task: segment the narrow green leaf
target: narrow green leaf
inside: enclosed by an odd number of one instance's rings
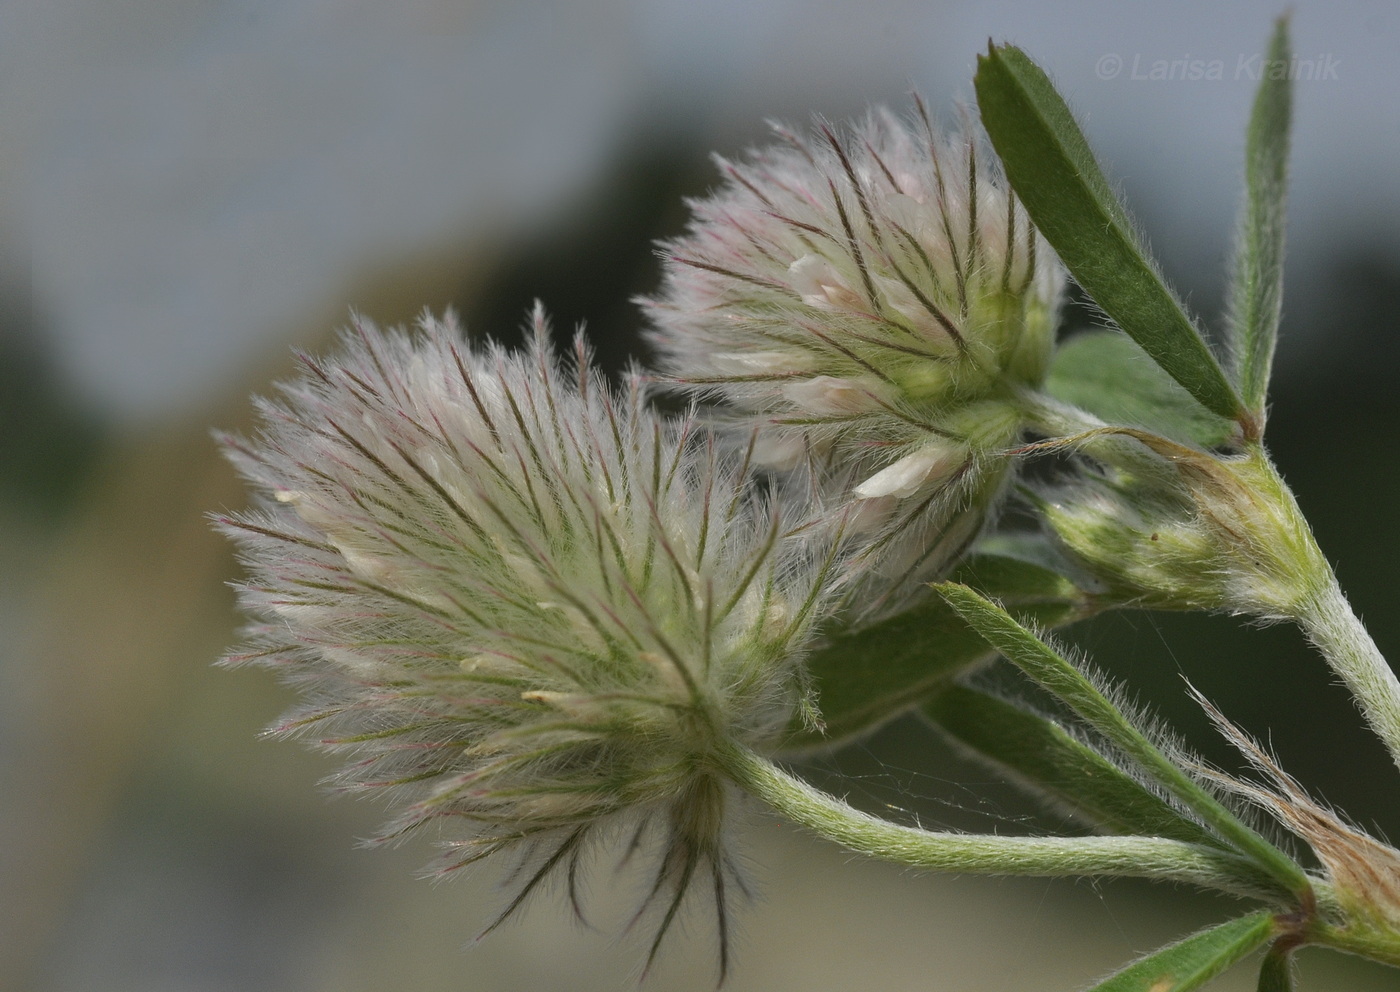
[[[1199,932],[1143,958],[1092,987],[1088,992],[1186,992],[1199,987],[1266,943],[1274,933],[1273,919],[1268,912],[1260,911]]]
[[[943,602],[931,602],[873,626],[835,633],[808,658],[808,667],[823,725],[819,731],[800,725],[791,727],[785,746],[794,749],[834,745],[873,728],[914,705],[966,669],[991,657],[986,644]]]
[[[1012,535],[1000,535],[983,550],[966,558],[953,573],[951,580],[982,590],[1010,608],[1018,610],[1034,606],[1048,606],[1050,615],[1061,610],[1081,618],[1089,608],[1088,594],[1050,563],[1057,552],[1054,545],[1041,533],[1022,535],[1026,540],[1012,544]],[[1056,625],[1067,621],[1058,619],[1049,622]]]
[[[816,693],[824,728],[821,732],[795,724],[785,744],[794,750],[831,745],[868,730],[914,706],[967,669],[992,657],[992,650],[943,599],[935,597],[915,608],[871,626],[835,632],[808,659],[807,667]],[[1069,580],[1043,565],[995,555],[977,555],[969,559],[955,574],[999,597],[1029,621],[1049,628],[1086,616],[1091,609],[1084,595]]]
[[[1235,423],[1204,408],[1155,364],[1132,339],[1115,331],[1095,331],[1075,336],[1056,349],[1045,388],[1053,397],[1081,408],[1109,424],[1143,428],[1173,439],[1209,448],[1223,444],[1235,434]]]
[[[983,123],[1004,166],[1009,182],[1030,216],[1079,284],[1109,316],[1201,404],[1218,415],[1243,422],[1247,418],[1242,403],[1196,327],[1160,277],[1103,174],[1071,112],[1044,72],[1017,47],[1001,44],[980,57],[975,85]]]
[[[1001,608],[967,586],[943,582],[935,587],[958,614],[999,652],[1044,689],[1055,695],[1141,768],[1202,818],[1217,834],[1260,867],[1290,894],[1300,894],[1311,890],[1305,874],[1295,862],[1236,817],[1156,747],[1079,669]]]
[[[1261,965],[1257,990],[1261,992],[1294,992],[1295,984],[1291,953],[1292,948],[1283,948],[1277,945],[1265,956]]]
[[[1103,832],[1164,837],[1192,843],[1219,846],[1219,840],[1091,748],[1077,740],[1056,723],[978,690],[953,684],[921,708],[922,714],[964,746],[1009,772],[1016,779],[1078,819],[1090,823]]]
[[[1243,223],[1235,260],[1229,311],[1230,342],[1238,360],[1237,377],[1246,407],[1262,422],[1281,309],[1286,213],[1287,161],[1291,118],[1292,84],[1288,71],[1270,72],[1269,67],[1286,67],[1291,57],[1287,14],[1277,20],[1248,125],[1246,148],[1246,201]]]

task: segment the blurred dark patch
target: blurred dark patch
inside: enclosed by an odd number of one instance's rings
[[[1400,354],[1400,251],[1392,240],[1390,244],[1374,239],[1354,239],[1320,267],[1324,270],[1311,295],[1287,297],[1280,349],[1284,362],[1274,389],[1274,418],[1299,419],[1301,412],[1338,403],[1349,404],[1367,400],[1393,412],[1400,404],[1396,391]],[[1287,361],[1294,349],[1308,351],[1305,368]],[[1299,342],[1294,346],[1293,316],[1308,326],[1298,328]]]
[[[69,506],[102,447],[103,432],[99,417],[61,378],[33,310],[29,291],[9,280],[0,280],[0,502],[43,525],[56,521]]]
[[[682,198],[702,193],[719,181],[705,151],[654,128],[638,135],[592,192],[580,198],[579,206],[547,229],[504,253],[493,276],[471,298],[458,302],[469,331],[511,342],[518,341],[525,317],[535,300],[542,300],[552,319],[559,340],[568,340],[576,326],[583,323],[603,369],[615,373],[636,357],[646,358],[642,336],[644,321],[632,298],[653,292],[660,283],[660,265],[655,253],[656,241],[681,234],[689,213]]]

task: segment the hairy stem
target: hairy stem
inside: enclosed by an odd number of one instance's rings
[[[1400,935],[1394,931],[1366,927],[1317,924],[1308,933],[1309,942],[1328,947],[1400,968]]]
[[[1400,767],[1400,681],[1351,607],[1329,569],[1328,581],[1323,588],[1300,605],[1297,621],[1317,648],[1351,691],[1369,724],[1385,744],[1396,764]]]
[[[1284,553],[1285,568],[1291,565],[1293,586],[1298,592],[1284,610],[1301,628],[1352,693],[1367,722],[1384,743],[1395,763],[1400,767],[1400,681],[1380,651],[1365,626],[1352,609],[1295,498],[1262,449],[1254,449],[1247,471],[1241,473],[1265,505],[1271,505],[1277,533],[1275,543]],[[1268,541],[1271,535],[1265,532],[1261,538]]]
[[[1207,846],[1155,837],[1025,837],[935,832],[891,823],[865,813],[783,771],[773,763],[739,746],[730,746],[719,756],[722,766],[742,789],[762,800],[782,816],[860,854],[913,867],[968,874],[1040,876],[1117,876],[1183,882],[1214,890],[1287,904],[1288,898],[1268,875],[1244,858]]]
[[[1351,691],[1370,726],[1384,742],[1396,764],[1400,766],[1400,682],[1347,601],[1332,570],[1294,496],[1262,448],[1254,445],[1243,459],[1217,463],[1219,471],[1197,471],[1194,482],[1202,514],[1224,524],[1223,529],[1236,535],[1234,552],[1246,570],[1253,566],[1259,579],[1260,600],[1267,605],[1271,597],[1280,614],[1296,621]]]

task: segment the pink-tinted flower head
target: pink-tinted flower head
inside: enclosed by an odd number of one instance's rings
[[[798,663],[822,595],[822,563],[784,535],[790,524],[690,420],[664,421],[649,409],[635,376],[619,394],[589,369],[581,344],[576,377],[560,372],[537,313],[535,337],[525,353],[465,350],[452,327],[425,319],[421,334],[381,333],[361,323],[334,360],[303,359],[304,376],[262,407],[265,427],[255,440],[227,439],[231,458],[266,498],[260,508],[222,520],[251,570],[240,596],[257,621],[245,652],[232,658],[276,667],[307,694],[306,704],[278,727],[354,758],[337,777],[343,787],[388,793],[398,813],[385,838],[435,823],[451,840],[444,872],[512,848],[533,868],[507,914],[554,869],[572,879],[585,853],[626,830],[660,850],[653,898],[665,906],[661,934],[693,882],[709,881],[724,929],[724,887],[734,879],[724,837],[730,790],[709,755],[717,741],[760,747],[784,730],[804,689]]]
[[[742,437],[757,429],[756,458],[776,470],[808,469],[825,501],[872,530],[871,550],[889,574],[921,573],[944,559],[977,528],[952,522],[961,511],[983,512],[1005,475],[1000,454],[1021,430],[1013,394],[1040,384],[1048,364],[1064,272],[995,172],[995,163],[972,132],[936,133],[920,104],[917,118],[909,124],[880,109],[847,134],[821,122],[807,137],[778,127],[779,144],[755,151],[744,164],[719,160],[725,184],[712,196],[691,202],[694,217],[686,235],[665,245],[664,286],[656,298],[643,301],[655,325],[653,339],[669,379],[721,404]]]

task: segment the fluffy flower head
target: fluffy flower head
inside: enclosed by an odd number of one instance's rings
[[[716,194],[691,204],[695,216],[687,235],[667,246],[664,290],[647,304],[656,326],[654,338],[667,374],[729,407],[743,433],[758,428],[757,459],[777,469],[810,468],[830,500],[858,503],[862,525],[891,539],[916,523],[929,533],[911,545],[937,557],[929,543],[976,528],[948,525],[959,508],[980,511],[1003,477],[995,458],[1019,432],[1020,420],[1009,398],[1019,387],[1039,385],[1047,369],[1063,272],[991,167],[991,158],[970,131],[949,136],[936,133],[921,105],[915,123],[878,110],[847,136],[822,123],[809,138],[778,128],[783,143],[754,152],[743,165],[719,160],[726,182]]]
[[[649,410],[635,379],[619,396],[590,370],[581,344],[576,378],[559,372],[538,313],[534,340],[524,354],[465,351],[451,328],[426,319],[418,337],[359,326],[335,361],[304,360],[305,375],[264,408],[264,433],[254,441],[226,441],[239,468],[268,498],[261,508],[223,521],[252,570],[241,597],[259,620],[244,659],[278,667],[307,693],[307,703],[280,727],[356,757],[339,778],[349,788],[386,790],[398,805],[388,838],[436,820],[452,839],[444,871],[511,847],[533,868],[508,914],[551,869],[566,868],[571,887],[581,856],[619,828],[656,841],[662,853],[652,896],[669,893],[662,934],[691,882],[704,878],[714,889],[723,934],[724,885],[733,868],[722,843],[727,787],[708,756],[717,741],[761,746],[788,722],[803,687],[794,666],[818,598],[820,568],[787,541],[779,510],[758,503],[739,466],[726,462],[691,421],[664,422]]]

